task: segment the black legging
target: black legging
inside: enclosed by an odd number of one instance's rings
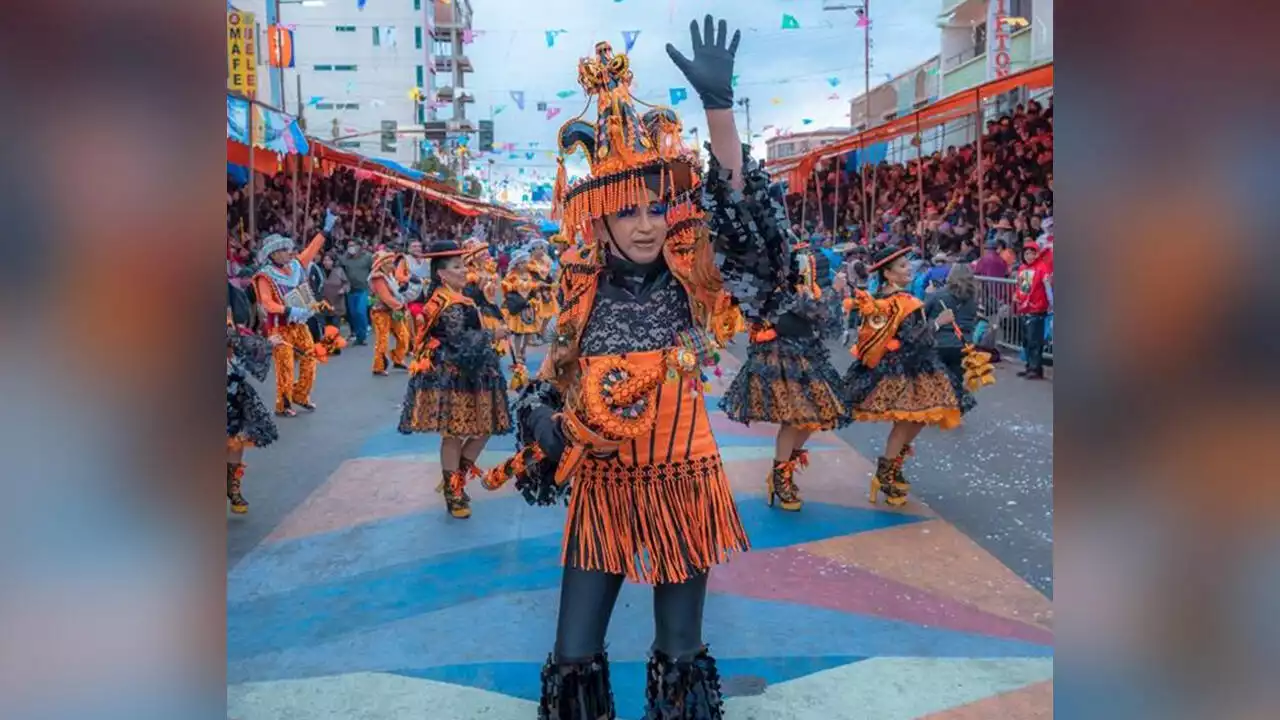
[[[583,662],[604,651],[606,631],[625,576],[600,572],[585,571],[566,567],[563,572],[555,649],[556,660],[566,663]],[[673,658],[688,659],[700,652],[702,647],[701,631],[708,576],[704,573],[680,584],[661,584],[654,586],[655,648]]]

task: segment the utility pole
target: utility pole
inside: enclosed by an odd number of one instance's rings
[[[865,132],[871,128],[870,67],[870,35],[869,0],[864,0],[863,6],[858,13],[865,20],[864,35],[864,109]],[[863,224],[866,228],[863,234],[865,242],[869,242],[871,237],[874,208],[874,203],[867,191],[868,187],[867,178],[867,167],[869,163],[869,154],[864,146],[859,148],[863,161],[860,170],[861,179],[860,188],[864,210]]]
[[[292,185],[293,205],[293,234],[296,239],[301,239],[305,236],[300,224],[298,202],[299,190],[299,169],[300,157],[295,155],[292,159],[293,171]],[[303,106],[301,98],[301,80],[300,73],[295,73],[297,95],[296,99],[297,121],[300,129],[305,133],[306,128],[303,116]],[[281,68],[282,102],[284,97],[283,90],[283,68]],[[305,219],[308,209],[305,204],[301,210]],[[309,177],[308,179],[308,197],[309,195]],[[306,160],[310,161],[309,154]]]
[[[745,114],[747,137],[747,143],[750,144],[752,136],[750,109],[750,99],[745,97],[738,100],[737,103],[739,106],[743,107]]]

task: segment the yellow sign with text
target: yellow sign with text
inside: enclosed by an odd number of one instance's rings
[[[256,100],[257,81],[256,30],[254,14],[237,10],[228,10],[227,15],[227,53],[228,65],[227,90]]]

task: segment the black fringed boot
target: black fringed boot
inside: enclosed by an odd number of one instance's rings
[[[615,720],[616,714],[610,681],[607,654],[601,653],[584,662],[557,663],[551,655],[542,669],[542,694],[537,716],[538,720]]]
[[[643,720],[723,720],[723,704],[720,681],[715,660],[705,647],[690,660],[676,660],[658,650],[654,649],[647,666],[646,710]]]

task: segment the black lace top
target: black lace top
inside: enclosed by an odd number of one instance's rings
[[[687,293],[661,260],[648,265],[641,265],[609,255],[600,276],[594,305],[580,344],[580,353],[585,356],[617,355],[623,353],[663,349],[676,345],[676,334],[692,327],[692,320]]]

